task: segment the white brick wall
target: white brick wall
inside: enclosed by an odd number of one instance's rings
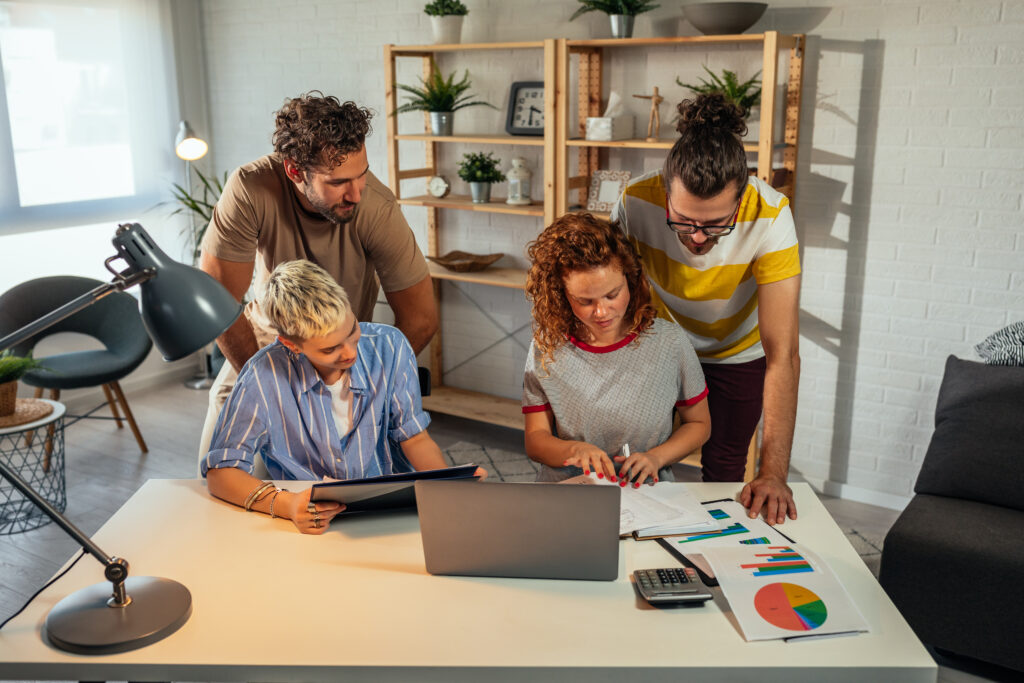
[[[1024,3],[1019,0],[793,0],[774,3],[754,29],[808,33],[796,218],[803,248],[802,352],[803,372],[792,467],[814,484],[856,499],[899,507],[909,496],[930,435],[935,400],[946,355],[973,358],[973,345],[1005,324],[1024,318],[1024,216],[1021,193],[1024,176],[1024,84],[1019,71],[1024,55]],[[270,150],[271,116],[285,98],[314,88],[365,104],[379,112],[368,146],[372,171],[386,179],[382,43],[429,43],[429,25],[420,0],[279,1],[203,0],[214,160],[219,170],[236,166]],[[518,397],[529,329],[505,336],[529,322],[529,309],[518,291],[445,283],[443,321],[446,383]],[[622,93],[641,127],[647,120],[647,104],[628,96],[658,86],[670,102],[686,94],[673,81],[695,82],[702,63],[751,75],[759,66],[758,51],[720,47],[626,52],[606,74],[607,84]],[[462,35],[467,42],[609,35],[604,16],[593,14],[569,23],[573,2],[466,0],[471,10]],[[542,227],[538,219],[447,211],[440,248],[509,253],[503,264],[525,264],[521,247]],[[477,93],[503,110],[510,80],[540,79],[542,65],[538,54],[482,53],[470,60],[447,54],[440,63],[445,70],[469,68]],[[673,2],[637,20],[636,35],[695,34]],[[480,108],[459,113],[460,131],[502,130],[504,113]],[[658,153],[611,153],[608,166],[641,172],[661,164]],[[537,197],[543,168],[536,148],[483,147],[507,163],[513,153],[525,156],[533,169]],[[454,169],[465,147],[445,146],[440,160],[457,192],[464,191]],[[425,237],[423,210],[405,211],[420,240]],[[412,61],[399,70],[399,82],[413,83],[420,67]],[[401,129],[416,130],[419,117],[406,114]],[[671,109],[662,109],[663,132],[671,130]],[[410,144],[402,163],[414,166],[417,153]]]

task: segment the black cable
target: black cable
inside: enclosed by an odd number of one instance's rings
[[[72,561],[70,565],[44,585],[31,596],[20,609],[5,620],[0,625],[0,629],[23,612],[34,599],[41,593],[62,577],[75,566],[80,559],[87,553],[83,548],[77,557]]]

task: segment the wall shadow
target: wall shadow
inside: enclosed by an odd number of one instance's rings
[[[796,208],[798,231],[801,246],[801,261],[805,262],[804,250],[809,247],[842,250],[845,255],[842,312],[838,327],[804,310],[800,312],[801,336],[837,359],[837,368],[828,481],[838,484],[847,483],[853,425],[854,401],[863,309],[865,276],[879,115],[880,92],[884,47],[882,40],[847,41],[808,36],[804,96],[813,102],[812,111],[804,110],[804,131],[812,131],[816,111],[826,111],[857,127],[852,157],[807,146],[800,150]],[[830,95],[819,95],[818,67],[823,53],[861,56],[859,99],[855,112],[845,111],[830,102]],[[849,182],[810,172],[811,164],[851,167]],[[849,224],[846,238],[833,235],[833,227],[842,216]],[[842,201],[848,190],[849,202]]]

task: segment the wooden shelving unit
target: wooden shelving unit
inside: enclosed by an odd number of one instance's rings
[[[386,117],[389,185],[401,205],[426,207],[427,213],[427,255],[438,256],[441,211],[456,210],[518,215],[548,224],[568,210],[570,192],[578,189],[584,206],[592,172],[600,168],[602,149],[670,149],[675,139],[648,141],[643,138],[602,142],[582,139],[586,116],[598,116],[602,108],[602,73],[618,48],[668,49],[698,45],[761,45],[762,96],[759,140],[745,144],[745,149],[757,158],[758,175],[793,199],[795,190],[804,36],[770,32],[727,36],[578,40],[554,40],[454,45],[384,46],[386,109],[389,113],[398,106],[396,88],[396,59],[421,59],[423,76],[429,75],[432,58],[441,53],[469,53],[500,50],[542,50],[543,58],[544,103],[546,127],[543,137],[465,134],[440,137],[425,133],[398,133],[396,116]],[[453,143],[543,147],[543,199],[526,206],[512,206],[495,196],[489,203],[475,204],[466,196],[455,195],[440,199],[427,195],[405,196],[401,181],[437,175],[438,145]],[[426,409],[519,429],[524,426],[518,401],[444,386],[442,368],[441,331],[431,344],[431,368],[435,386],[424,402]],[[431,262],[430,269],[439,308],[442,280],[523,290],[527,273],[522,269],[494,268],[472,273],[453,272]],[[400,169],[399,144],[422,144],[426,158],[421,168]],[[578,62],[578,119],[570,122],[570,71],[573,60]],[[773,138],[777,116],[776,88],[784,77],[786,85],[781,114],[785,122],[783,140]],[[786,74],[779,73],[779,50],[789,50]],[[578,155],[574,169],[570,171],[570,149]],[[424,131],[429,130],[428,116],[424,113]]]
[[[617,48],[645,47],[654,49],[702,45],[762,45],[762,101],[760,107],[759,140],[745,144],[746,151],[757,155],[758,176],[775,186],[792,200],[795,190],[800,103],[803,74],[802,66],[805,35],[781,35],[773,30],[761,34],[652,38],[582,40],[561,40],[557,45],[560,83],[556,107],[559,113],[556,206],[558,215],[565,213],[569,206],[569,194],[573,189],[580,192],[579,204],[585,205],[591,176],[601,165],[600,149],[670,149],[675,139],[648,141],[643,138],[600,142],[583,139],[586,117],[601,115],[603,101],[602,84],[603,71]],[[775,121],[777,116],[776,89],[780,81],[779,50],[789,50],[785,97],[782,113],[785,121],[783,140],[774,140]],[[569,90],[572,61],[577,61],[577,120],[570,123]],[[572,147],[579,150],[574,174],[570,170],[569,151]],[[781,162],[777,167],[773,163],[776,151],[781,153]]]
[[[543,80],[545,84],[545,119],[548,123],[544,136],[478,135],[457,134],[450,136],[435,136],[428,133],[398,134],[396,117],[387,116],[386,125],[390,187],[401,205],[427,207],[427,255],[439,256],[439,233],[442,228],[441,213],[446,210],[455,210],[515,215],[548,224],[555,219],[555,137],[557,68],[555,61],[557,40],[475,44],[404,46],[384,45],[387,112],[398,107],[396,88],[396,60],[400,58],[421,59],[424,78],[429,75],[433,56],[442,53],[469,53],[500,50],[540,50],[543,54]],[[493,197],[488,203],[473,203],[468,196],[452,195],[439,199],[429,195],[405,196],[400,181],[438,174],[437,161],[438,146],[452,143],[542,147],[544,162],[542,179],[543,199],[524,206],[508,205],[502,197]],[[523,424],[519,401],[444,386],[441,334],[440,330],[431,343],[431,373],[435,383],[430,396],[423,398],[427,410],[464,417],[522,430]],[[454,272],[430,262],[430,270],[439,311],[441,307],[441,281],[450,281],[517,289],[524,289],[526,272],[520,269],[492,268],[478,272]],[[400,167],[399,143],[424,145],[425,162],[422,168],[404,169]],[[429,117],[424,113],[424,131],[429,130]],[[536,172],[534,182],[541,182]]]

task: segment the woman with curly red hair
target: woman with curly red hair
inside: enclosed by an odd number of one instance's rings
[[[556,481],[592,471],[622,485],[672,480],[670,466],[707,441],[710,431],[706,386],[697,356],[685,332],[678,325],[656,318],[646,277],[635,250],[618,228],[587,213],[564,215],[546,228],[527,250],[532,263],[525,290],[533,304],[534,334],[526,363],[523,404],[527,456],[542,465],[539,481]],[[681,425],[673,431],[673,410],[680,414]]]

